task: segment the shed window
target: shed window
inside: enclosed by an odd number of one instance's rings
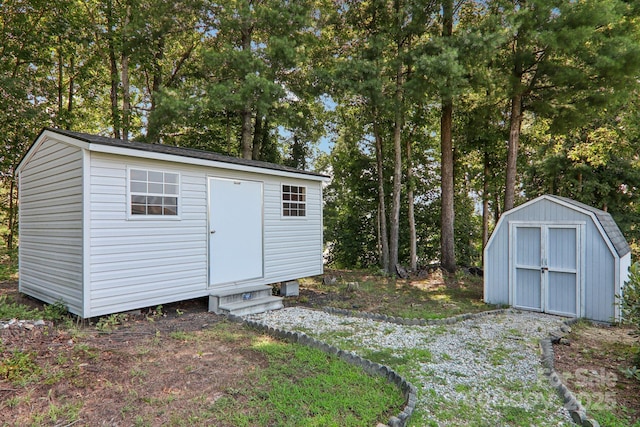
[[[306,187],[289,185],[282,185],[282,215],[285,217],[306,217]]]
[[[137,169],[130,169],[129,180],[130,204],[130,214],[133,216],[178,216],[179,185],[179,174],[166,172]]]

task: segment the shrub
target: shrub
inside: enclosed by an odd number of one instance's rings
[[[636,337],[640,337],[640,262],[635,262],[630,268],[630,273],[628,282],[625,285],[622,295],[619,299],[623,322],[627,324],[632,325],[634,329],[633,333]],[[636,351],[636,363],[640,364],[640,346],[637,346]]]
[[[59,300],[52,304],[48,304],[43,307],[43,318],[55,322],[57,322],[66,319],[69,313],[66,306],[63,301]]]

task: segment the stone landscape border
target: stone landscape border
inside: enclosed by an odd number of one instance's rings
[[[474,313],[467,313],[447,318],[431,319],[406,318],[400,317],[388,316],[383,314],[364,312],[352,310],[329,307],[324,307],[323,311],[327,313],[368,319],[376,321],[381,321],[408,326],[446,325],[453,324],[466,320],[492,315],[496,315],[506,313],[515,313],[519,311],[510,309],[500,309],[489,311]]]
[[[569,412],[574,423],[583,427],[600,427],[599,423],[595,419],[588,418],[586,410],[572,392],[563,383],[561,378],[555,370],[553,344],[560,341],[565,335],[571,331],[570,325],[575,323],[580,319],[575,318],[565,320],[560,330],[551,333],[549,337],[541,340],[540,345],[542,353],[541,359],[545,374],[563,401],[564,406]],[[416,325],[420,326],[433,325],[450,325],[466,320],[478,318],[490,315],[509,313],[517,314],[523,311],[510,308],[474,313],[469,313],[447,318],[435,319],[426,319],[395,317],[377,313],[372,313],[329,307],[324,307],[323,311],[328,313],[388,322],[403,325]]]
[[[354,353],[342,350],[311,337],[301,332],[293,332],[267,326],[259,322],[246,319],[240,316],[226,315],[230,321],[244,324],[267,334],[286,341],[311,347],[335,356],[350,364],[361,368],[370,375],[377,375],[385,377],[387,381],[399,387],[405,399],[405,406],[401,412],[395,416],[391,416],[386,426],[393,427],[405,427],[414,411],[417,401],[417,388],[390,367],[373,362]],[[586,410],[581,403],[562,381],[561,377],[555,370],[555,362],[553,344],[561,341],[565,335],[571,331],[571,325],[580,320],[578,318],[565,320],[559,330],[551,333],[548,337],[541,340],[540,345],[542,354],[541,359],[545,374],[563,401],[564,406],[569,412],[574,423],[583,427],[600,427],[599,423],[592,418],[588,418]],[[476,313],[469,313],[442,319],[410,319],[380,314],[328,307],[324,307],[322,311],[331,314],[362,318],[409,326],[444,325],[454,324],[461,321],[499,314],[510,313],[517,314],[523,311],[510,308]],[[29,329],[36,327],[44,327],[51,323],[40,320],[35,321],[11,319],[12,320],[0,322],[0,327],[4,328],[15,327]]]
[[[566,385],[562,382],[562,378],[555,370],[555,360],[553,348],[553,343],[559,343],[567,333],[571,331],[570,326],[580,320],[575,318],[563,321],[564,325],[556,332],[552,332],[550,336],[540,341],[540,345],[542,352],[542,362],[545,374],[559,395],[563,400],[564,406],[569,412],[574,423],[583,427],[600,427],[600,424],[594,419],[588,418],[586,409]]]
[[[385,376],[388,381],[397,385],[403,393],[407,403],[402,412],[396,416],[391,417],[387,425],[393,427],[406,425],[415,408],[417,400],[417,388],[387,366],[378,364],[362,358],[354,353],[341,350],[310,337],[303,333],[285,331],[267,326],[259,322],[246,320],[238,316],[229,316],[230,320],[238,322],[243,322],[249,326],[263,331],[271,335],[288,341],[310,346],[330,354],[336,355],[346,362],[363,368],[368,374]],[[574,423],[583,427],[600,427],[599,423],[595,419],[588,418],[586,410],[572,392],[568,389],[555,369],[553,343],[559,342],[571,330],[570,326],[579,320],[578,318],[565,320],[559,330],[551,333],[549,337],[540,340],[540,346],[542,354],[541,359],[545,374],[563,401],[564,406],[569,412]],[[426,319],[395,317],[377,313],[373,313],[329,307],[324,307],[322,311],[331,314],[361,318],[409,326],[450,325],[466,320],[507,313],[516,314],[523,311],[511,308],[500,309],[476,313],[469,313],[447,318],[435,319]]]
[[[293,332],[267,326],[259,322],[245,319],[240,316],[228,315],[228,320],[241,323],[274,337],[284,340],[288,342],[301,344],[321,351],[327,354],[336,356],[347,363],[361,368],[370,375],[378,375],[386,378],[387,382],[394,384],[401,390],[405,400],[405,405],[402,411],[397,415],[390,417],[387,426],[392,427],[405,427],[415,409],[417,401],[417,388],[403,377],[388,366],[382,365],[361,357],[355,353],[342,350],[311,337],[301,332]]]

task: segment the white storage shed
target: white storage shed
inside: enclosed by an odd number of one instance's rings
[[[283,307],[280,298],[271,296],[271,285],[323,273],[322,185],[327,176],[273,164],[230,157],[214,153],[163,145],[132,142],[75,132],[47,128],[40,133],[18,166],[20,243],[19,248],[19,291],[49,303],[63,301],[70,312],[86,318],[189,299],[209,296],[209,309],[221,313],[243,314]]]
[[[628,270],[631,264],[631,254],[629,245],[609,213],[567,198],[550,195],[544,195],[504,213],[499,220],[486,246],[484,253],[484,299],[486,303],[508,305],[519,308],[573,317],[582,317],[598,321],[610,322],[620,320],[620,312],[616,299],[628,278]]]

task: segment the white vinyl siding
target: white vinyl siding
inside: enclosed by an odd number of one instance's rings
[[[19,290],[51,304],[62,299],[71,312],[82,314],[82,153],[81,149],[47,139],[27,162],[20,172],[19,190],[20,194],[20,205]]]
[[[194,170],[184,171],[175,169],[175,165],[154,161],[147,162],[110,155],[92,153],[91,164],[91,264],[91,315],[93,316],[203,296],[206,292],[207,274],[207,240],[206,183],[204,175]],[[163,217],[148,217],[143,221],[128,220],[127,175],[128,168],[158,170],[180,174],[180,199],[182,216],[179,221],[168,221]]]
[[[36,141],[19,167],[20,217],[20,291],[46,302],[64,301],[72,312],[86,318],[141,308],[209,295],[215,288],[209,285],[209,231],[208,180],[213,177],[261,182],[264,190],[263,209],[263,277],[232,284],[241,290],[243,286],[266,285],[322,273],[322,181],[316,176],[306,177],[291,171],[264,170],[219,162],[207,165],[204,160],[193,159],[194,164],[187,163],[183,157],[149,153],[138,150],[92,144],[46,130]],[[130,191],[128,173],[131,169],[159,171],[179,176],[178,216],[147,216],[141,221],[130,214]],[[282,183],[305,188],[305,216],[292,221],[282,217]]]
[[[265,275],[268,284],[298,278],[322,274],[322,241],[321,182],[314,182],[294,181],[286,181],[287,185],[306,186],[306,217],[297,217],[295,221],[281,216],[282,205],[281,190],[282,181],[270,181],[265,184],[265,197],[264,204],[265,214],[264,239]]]
[[[175,169],[173,164],[153,161],[144,164],[139,160],[128,162],[114,156],[92,153],[91,243],[91,316],[208,295],[207,278],[208,261],[207,178],[211,176],[264,181],[264,277],[244,282],[248,284],[269,284],[314,275],[322,274],[322,245],[321,182],[294,182],[294,185],[306,185],[307,197],[306,216],[298,221],[282,220],[281,180],[277,177],[199,167]],[[153,220],[139,221],[127,220],[127,168],[150,168],[180,173],[181,186],[180,191],[181,212],[180,221]]]

